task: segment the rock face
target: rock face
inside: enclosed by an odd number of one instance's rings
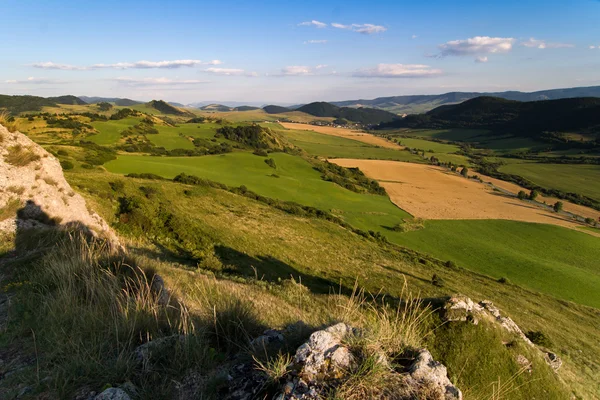
[[[0,223],[0,233],[11,233],[32,228],[43,228],[52,226],[56,224],[85,226],[90,229],[92,234],[100,234],[106,237],[113,243],[118,243],[117,238],[103,219],[95,213],[88,211],[85,201],[79,194],[75,193],[65,179],[59,161],[45,150],[20,132],[11,133],[0,124],[0,209],[9,210],[16,213],[12,216],[5,216]],[[20,209],[17,219],[16,208]]]
[[[458,399],[462,399],[462,393],[457,387],[452,384],[448,377],[446,367],[442,364],[434,360],[430,352],[426,349],[420,349],[412,365],[409,369],[411,377],[421,383],[424,383],[435,386],[440,388],[446,400]]]
[[[110,388],[105,390],[94,398],[94,400],[130,400],[130,396],[123,390],[119,388]]]
[[[478,303],[474,303],[471,299],[465,296],[454,296],[447,300],[443,308],[443,318],[447,321],[469,321],[476,324],[483,318],[496,323],[505,330],[516,335],[526,344],[543,352],[543,356],[547,364],[551,366],[554,370],[558,370],[562,365],[562,361],[559,356],[554,353],[539,348],[529,339],[515,322],[509,317],[503,316],[498,308],[489,300],[484,300]],[[520,365],[525,367],[530,371],[531,367],[530,362],[523,356],[519,356],[524,358],[516,360]]]
[[[267,386],[267,378],[248,363],[235,366],[230,371],[230,389],[226,399],[247,400],[258,398],[281,400],[314,400],[326,398],[329,392],[344,382],[356,367],[360,356],[353,353],[347,342],[351,336],[362,333],[342,322],[311,334],[308,340],[297,349],[294,358],[287,367],[287,373],[278,383],[278,391],[273,395],[266,395],[261,391]],[[385,355],[381,354],[377,361],[389,372],[390,378],[394,383],[391,388],[387,388],[387,398],[431,398],[449,400],[462,400],[462,392],[450,382],[445,366],[435,360],[425,348],[409,355],[415,359],[406,370],[397,371],[392,368]],[[259,338],[261,342],[266,340],[266,334]],[[434,392],[436,397],[426,397]],[[269,337],[276,337],[275,332]]]

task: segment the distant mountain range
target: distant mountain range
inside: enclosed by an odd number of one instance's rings
[[[477,92],[453,92],[437,95],[413,95],[403,96],[381,97],[370,100],[364,99],[344,101],[336,101],[330,103],[340,107],[368,107],[380,109],[399,114],[411,114],[424,113],[442,105],[455,104],[463,102],[481,96],[487,96],[525,102],[543,100],[552,100],[568,98],[585,97],[600,97],[600,86],[582,87],[562,89],[556,89],[531,92],[508,91],[483,93]]]
[[[458,104],[441,106],[424,114],[415,114],[390,122],[381,124],[379,128],[427,128],[431,129],[450,128],[465,128],[490,129],[504,134],[508,133],[538,138],[559,133],[569,133],[574,132],[594,138],[600,138],[600,98],[587,97],[583,98],[571,98],[542,101],[523,102],[493,97],[482,96]]]
[[[144,103],[142,102],[129,99],[125,98],[115,98],[97,97],[79,96],[77,97],[86,103],[91,104],[95,104],[100,102],[104,102],[113,103],[118,106],[131,106]]]
[[[370,125],[377,124],[384,122],[390,122],[399,118],[398,115],[380,109],[370,108],[361,108],[339,107],[330,103],[324,102],[316,102],[304,105],[296,109],[292,109],[274,105],[265,106],[263,110],[270,114],[280,114],[293,111],[303,112],[316,117],[329,117],[344,120],[339,122],[351,121],[357,123]]]

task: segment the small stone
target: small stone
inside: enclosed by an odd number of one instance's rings
[[[94,398],[94,400],[131,400],[130,396],[123,390],[119,388],[108,388]]]

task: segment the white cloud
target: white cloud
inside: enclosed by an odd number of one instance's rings
[[[431,77],[440,75],[444,72],[439,69],[434,69],[427,65],[415,64],[378,64],[377,67],[358,70],[353,75],[357,77],[371,77],[394,78],[414,78]]]
[[[461,56],[483,54],[505,53],[511,51],[513,45],[516,40],[513,38],[508,38],[481,36],[474,37],[464,40],[456,40],[445,43],[438,46],[441,51],[441,56]]]
[[[335,28],[340,29],[352,30],[352,31],[364,34],[371,34],[384,32],[388,29],[383,26],[371,24],[354,24],[346,25],[338,23],[332,23],[331,26]]]
[[[328,65],[324,64],[320,64],[316,66],[315,69],[319,70],[320,69],[328,67]]]
[[[329,41],[325,40],[307,40],[309,41],[305,41],[304,44],[325,44]]]
[[[63,84],[68,83],[65,81],[52,79],[42,78],[30,77],[24,80],[6,80],[5,83],[10,84]]]
[[[534,38],[531,38],[526,41],[521,42],[521,45],[526,47],[533,48],[543,49],[552,48],[571,48],[576,46],[571,44],[561,43],[550,43],[543,40],[539,40]]]
[[[311,74],[311,68],[307,66],[286,66],[281,70],[281,74],[287,76],[300,76],[307,75]]]
[[[211,73],[216,75],[233,76],[247,76],[254,77],[259,75],[255,72],[248,72],[242,69],[224,68],[216,68],[212,67],[204,70],[206,72]]]
[[[600,49],[600,46],[597,47],[592,45],[588,47],[590,48],[588,49],[596,49],[596,48]]]
[[[413,34],[411,37],[411,39],[415,39],[419,37],[418,36]]]
[[[299,24],[297,25],[300,26],[314,26],[318,28],[324,28],[328,25],[327,24],[316,20],[312,20],[310,21],[306,21]]]
[[[488,57],[486,56],[477,56],[475,60],[476,63],[487,63],[488,61]]]
[[[124,62],[109,64],[95,64],[87,66],[80,66],[50,62],[45,62],[35,63],[31,65],[35,68],[43,69],[66,70],[77,70],[114,69],[174,69],[184,67],[192,67],[202,65],[218,65],[223,63],[219,60],[204,61],[198,60],[181,60],[159,61],[151,61],[141,60],[143,61],[131,62]]]
[[[200,84],[209,83],[209,81],[193,80],[183,80],[171,79],[162,77],[158,78],[145,78],[119,77],[114,79],[116,81],[121,84],[129,86],[137,87],[156,86],[154,87],[173,86],[181,86],[196,85]]]

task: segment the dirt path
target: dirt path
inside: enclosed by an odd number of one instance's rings
[[[600,237],[600,233],[579,229],[583,226],[566,217],[544,209],[530,202],[523,201],[494,190],[488,185],[462,177],[443,168],[434,166],[393,161],[346,159],[331,159],[330,162],[346,167],[358,167],[368,176],[379,181],[386,190],[394,204],[416,217],[427,219],[502,219],[549,224],[571,228]]]
[[[347,138],[369,144],[382,147],[400,150],[404,149],[404,147],[377,136],[359,131],[342,128],[339,128],[327,126],[317,126],[308,124],[294,123],[284,123],[280,122],[280,125],[287,129],[298,130],[308,130],[323,134]]]

